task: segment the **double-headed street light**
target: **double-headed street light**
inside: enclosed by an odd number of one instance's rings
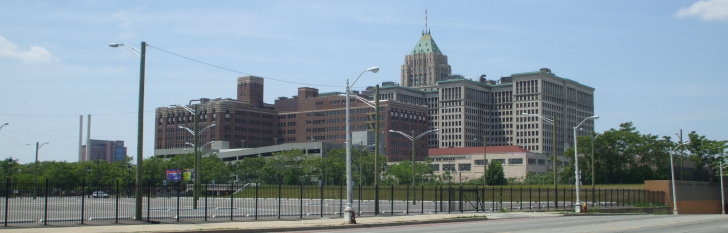
[[[440,129],[433,129],[424,132],[418,135],[414,136],[414,130],[412,130],[412,134],[409,135],[401,131],[389,130],[389,132],[399,134],[405,137],[410,140],[411,140],[411,152],[412,174],[412,185],[414,196],[413,200],[413,204],[416,204],[416,191],[415,184],[416,186],[415,179],[415,157],[416,151],[415,142],[420,138],[429,133],[435,132],[439,130]]]
[[[370,67],[360,73],[354,81],[350,85],[348,77],[346,83],[346,94],[345,98],[346,104],[346,128],[345,132],[346,136],[346,167],[347,189],[347,201],[346,206],[344,212],[344,218],[345,222],[350,223],[356,223],[352,221],[352,216],[353,212],[352,208],[353,196],[353,190],[351,148],[351,139],[350,116],[350,104],[351,86],[355,84],[362,75],[367,72],[377,73],[380,69],[377,67]]]
[[[538,114],[532,114],[524,112],[523,111],[522,115],[533,116],[537,117],[541,119],[545,122],[552,125],[552,150],[551,148],[552,154],[552,167],[553,171],[554,191],[555,193],[554,198],[554,202],[557,209],[558,207],[558,187],[557,182],[558,184],[557,173],[557,158],[556,149],[557,151],[556,142],[556,127],[557,123],[556,123],[555,119],[546,117]]]
[[[36,199],[37,187],[37,182],[38,170],[39,160],[38,162],[39,156],[39,151],[44,145],[49,144],[49,142],[45,142],[41,143],[40,142],[36,142],[35,153],[34,176],[33,182],[34,184],[34,194],[33,199]],[[87,147],[87,151],[89,151],[89,150]]]
[[[574,147],[574,151],[575,183],[576,200],[575,211],[577,213],[581,213],[581,209],[580,194],[579,196],[580,190],[580,173],[578,165],[578,156],[577,135],[576,133],[578,128],[589,119],[593,119],[595,120],[599,118],[599,116],[597,115],[593,115],[582,120],[580,123],[573,127]]]
[[[198,147],[199,143],[199,135],[208,129],[212,128],[217,124],[213,123],[201,129],[199,129],[198,121],[200,113],[198,107],[198,105],[194,105],[194,109],[189,106],[193,106],[191,102],[200,101],[199,99],[195,100],[190,100],[188,106],[172,105],[172,106],[177,107],[181,107],[192,115],[194,122],[193,129],[180,125],[178,127],[187,131],[192,134],[194,142],[190,143],[194,148],[194,173],[195,171],[194,179],[193,202],[193,209],[197,209],[198,205],[199,196],[200,196],[199,190],[201,189],[201,160]]]
[[[673,161],[673,152],[679,148],[684,146],[685,145],[690,144],[689,140],[688,142],[683,143],[679,143],[676,147],[670,149],[670,153],[669,154],[670,158],[671,176],[672,195],[673,209],[673,215],[678,215],[677,198],[675,186],[674,166]]]
[[[145,64],[145,57],[147,44],[143,40],[141,43],[141,51],[131,46],[124,43],[113,43],[108,46],[116,48],[121,47],[125,47],[140,58],[140,68],[139,91],[138,116],[137,149],[137,165],[135,199],[135,215],[134,219],[138,220],[142,220],[142,173],[143,151],[143,124],[144,102]]]

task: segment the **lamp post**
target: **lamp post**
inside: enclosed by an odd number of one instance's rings
[[[418,135],[414,136],[414,130],[412,130],[412,134],[409,135],[400,131],[390,130],[388,131],[390,132],[399,134],[405,137],[410,140],[411,140],[411,152],[412,172],[412,185],[414,197],[413,200],[413,204],[416,204],[416,191],[415,184],[416,186],[415,177],[415,157],[416,151],[415,142],[420,138],[429,133],[438,131],[440,129],[433,129],[424,132]]]
[[[675,183],[674,166],[673,161],[673,157],[672,153],[677,149],[686,144],[690,144],[687,141],[685,144],[681,143],[680,143],[676,146],[670,150],[669,156],[670,156],[671,177],[672,196],[673,208],[673,215],[678,215],[677,199],[676,194]]]
[[[348,77],[346,83],[346,95],[345,99],[346,103],[346,131],[345,129],[346,137],[346,168],[347,190],[347,201],[346,206],[344,212],[344,218],[345,222],[350,223],[354,223],[352,216],[353,212],[352,208],[353,196],[352,171],[351,148],[351,139],[350,116],[350,97],[351,93],[350,89],[352,85],[354,85],[363,74],[367,72],[377,73],[380,69],[377,67],[370,67],[360,73],[354,81],[350,84]]]
[[[533,116],[537,117],[543,120],[543,121],[552,125],[552,163],[553,173],[554,189],[555,194],[554,202],[557,209],[558,207],[558,187],[557,170],[556,139],[556,123],[555,119],[550,118],[537,114],[532,114],[524,112],[523,111],[522,115]]]
[[[193,129],[180,125],[178,127],[187,131],[192,134],[194,142],[190,144],[192,144],[194,148],[194,179],[193,202],[193,209],[197,209],[198,205],[199,195],[199,191],[201,188],[201,160],[198,147],[199,143],[199,135],[208,129],[213,127],[217,124],[213,123],[207,126],[200,130],[198,121],[200,112],[199,111],[199,105],[194,105],[194,109],[189,106],[193,106],[191,102],[200,101],[199,99],[195,100],[190,100],[188,106],[182,106],[174,105],[173,106],[182,108],[191,114],[194,122]]]
[[[8,123],[2,123],[4,124],[0,125],[0,129],[1,129],[6,126],[10,124]]]
[[[721,201],[721,214],[724,215],[726,214],[725,209],[725,203],[723,181],[723,163],[724,157],[719,155],[716,155],[716,159],[719,159],[719,177],[720,181]]]
[[[34,173],[33,184],[34,182],[34,194],[33,199],[36,199],[37,189],[37,182],[38,170],[39,160],[38,162],[39,154],[39,149],[43,147],[45,145],[50,143],[48,142],[41,143],[37,142],[36,143],[35,154]]]
[[[584,119],[578,124],[574,127],[573,128],[574,150],[574,163],[575,183],[576,201],[575,212],[577,213],[581,213],[580,190],[580,173],[578,165],[578,146],[577,142],[578,142],[576,133],[578,128],[589,119],[598,119],[599,117],[598,115],[594,115]]]
[[[141,220],[142,218],[142,176],[143,150],[143,125],[144,101],[145,67],[146,42],[142,41],[141,44],[141,51],[131,46],[124,43],[113,43],[108,46],[116,48],[119,47],[125,47],[140,58],[140,65],[139,94],[138,112],[137,145],[137,164],[135,196],[135,220]]]

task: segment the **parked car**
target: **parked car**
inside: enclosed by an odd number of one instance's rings
[[[109,194],[106,193],[102,191],[95,191],[94,193],[93,191],[92,197],[95,198],[109,198]]]

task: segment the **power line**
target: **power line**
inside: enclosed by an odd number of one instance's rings
[[[147,44],[147,46],[161,51],[169,54],[189,60],[195,62],[212,67],[240,74],[252,76],[256,76],[252,74],[228,68],[222,66],[216,65],[183,55]],[[335,87],[342,88],[345,86],[332,85],[297,82],[280,79],[268,77],[263,77],[263,78],[281,82],[302,85],[314,86]]]

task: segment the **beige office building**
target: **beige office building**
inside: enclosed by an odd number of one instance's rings
[[[484,74],[475,80],[449,73],[451,69],[444,54],[429,32],[424,33],[410,54],[405,56],[400,85],[385,82],[380,93],[380,99],[398,101],[427,106],[428,128],[439,129],[436,135],[427,136],[429,148],[450,148],[484,146],[499,146],[516,145],[534,153],[551,154],[554,150],[552,136],[555,132],[556,145],[555,152],[561,157],[564,150],[573,144],[572,128],[586,118],[594,114],[594,88],[557,75],[546,67],[533,72],[517,73],[489,81]],[[588,135],[593,131],[594,125],[593,119],[582,124],[582,130],[577,131],[577,135]],[[541,115],[556,122],[556,131],[553,132],[551,124],[533,116],[521,115],[525,113]]]
[[[445,174],[450,174],[443,177],[450,177],[449,181],[457,183],[479,178],[483,176],[484,167],[491,163],[500,163],[503,168],[504,174],[507,179],[514,179],[520,181],[524,180],[529,173],[545,173],[551,171],[552,165],[550,156],[531,152],[519,146],[488,146],[486,150],[484,147],[437,148],[429,149],[429,157],[432,161],[432,166],[434,170],[434,175],[442,177]],[[558,165],[567,165],[570,163],[561,157]]]

